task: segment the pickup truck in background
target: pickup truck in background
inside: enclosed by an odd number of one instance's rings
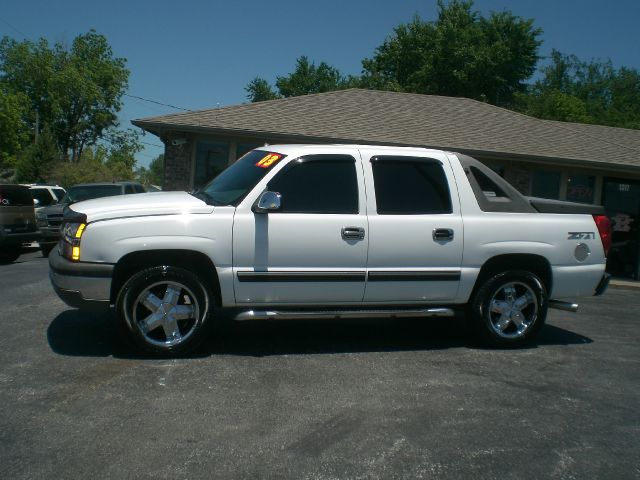
[[[236,320],[401,317],[451,317],[460,310],[481,339],[493,346],[513,346],[531,340],[544,324],[549,306],[574,311],[578,306],[563,299],[602,294],[607,287],[606,254],[611,242],[610,222],[599,206],[526,198],[482,163],[462,154],[419,148],[343,145],[288,145],[263,147],[248,153],[195,193],[163,192],[92,200],[71,205],[65,212],[62,240],[50,257],[50,277],[57,294],[70,306],[89,309],[115,307],[122,326],[139,347],[155,353],[172,355],[190,350],[201,341],[222,313],[231,313]]]
[[[23,244],[27,244],[40,239],[41,235],[36,226],[34,203],[28,187],[21,185],[0,184],[0,265],[11,263],[18,259],[21,253]]]
[[[117,195],[144,193],[145,191],[144,187],[139,183],[124,181],[126,182],[109,182],[78,184],[71,187],[68,192],[64,192],[58,201],[54,204],[37,209],[36,214],[36,219],[38,227],[42,233],[42,237],[39,243],[42,254],[46,257],[55,246],[60,239],[60,228],[62,223],[64,208],[72,203],[77,202]]]

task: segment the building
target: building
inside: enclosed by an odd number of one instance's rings
[[[429,147],[461,152],[473,156],[493,168],[526,195],[604,205],[614,222],[614,243],[609,268],[613,273],[638,278],[640,274],[639,230],[640,216],[640,130],[541,120],[471,99],[355,89],[133,120],[133,124],[159,137],[165,143],[165,169],[164,188],[170,190],[190,190],[202,185],[249,150],[266,144],[285,143],[350,143]]]

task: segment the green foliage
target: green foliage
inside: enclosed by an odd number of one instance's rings
[[[71,162],[64,160],[55,163],[50,169],[47,176],[47,181],[53,182],[66,187],[79,183],[107,181],[116,181],[133,180],[135,176],[135,161],[134,156],[141,148],[136,131],[128,130],[126,131],[115,131],[104,134],[111,143],[105,143],[84,149],[80,158],[77,162]]]
[[[538,57],[541,30],[533,27],[533,20],[522,19],[506,11],[497,13],[493,11],[487,19],[472,9],[473,1],[453,0],[446,5],[443,0],[438,0],[439,15],[435,22],[423,21],[417,15],[411,23],[399,25],[385,42],[376,49],[373,58],[363,60],[363,73],[362,84],[371,88],[427,94],[467,97],[504,105],[510,102],[514,94],[525,90],[525,82],[534,72]]]
[[[586,103],[576,97],[558,90],[552,89],[544,92],[531,101],[532,97],[521,96],[519,100],[529,101],[528,110],[528,114],[540,118],[545,118],[562,121],[584,123],[589,123],[592,119],[587,112]]]
[[[601,124],[629,128],[640,128],[640,74],[637,70],[623,67],[617,70],[612,65],[610,61],[582,61],[574,55],[565,55],[555,50],[551,53],[550,64],[541,69],[542,78],[533,84],[527,94],[521,95],[515,105],[520,111],[539,118]]]
[[[26,183],[45,182],[49,175],[51,169],[56,162],[60,161],[60,153],[55,141],[55,137],[48,129],[41,132],[36,143],[26,148],[18,157],[15,174],[16,181]]]
[[[247,98],[253,103],[261,101],[277,99],[282,97],[277,93],[276,93],[266,80],[260,77],[256,77],[244,88],[247,93]]]
[[[26,125],[24,124],[23,119],[26,115],[28,110],[27,96],[21,93],[15,93],[7,91],[4,85],[0,82],[0,169],[8,167],[14,167],[17,159],[17,155],[29,141],[30,135]]]
[[[115,58],[105,37],[92,30],[76,37],[68,50],[60,42],[52,46],[44,39],[34,42],[26,41],[18,42],[5,36],[0,42],[0,76],[8,91],[25,95],[29,103],[29,114],[22,117],[28,130],[34,131],[38,112],[40,126],[50,128],[63,155],[76,163],[80,159],[84,148],[89,145],[95,145],[105,132],[117,125],[117,113],[121,107],[121,98],[127,87],[129,71],[125,67],[125,58]]]
[[[359,86],[359,79],[353,76],[344,76],[335,68],[322,61],[318,67],[305,56],[297,58],[295,71],[287,75],[277,77],[276,81],[277,93],[266,80],[256,77],[245,89],[248,93],[247,97],[252,102],[317,93],[339,90]]]
[[[161,154],[151,161],[148,168],[140,167],[136,170],[136,177],[138,181],[146,187],[150,185],[163,186],[164,172],[164,154]]]

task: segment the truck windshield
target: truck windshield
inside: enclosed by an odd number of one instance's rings
[[[222,172],[204,187],[195,191],[193,195],[213,205],[237,205],[252,188],[280,161],[286,156],[281,154],[262,150],[253,150],[242,157]]]

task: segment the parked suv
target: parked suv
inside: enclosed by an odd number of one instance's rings
[[[145,193],[145,189],[141,184],[133,182],[116,182],[110,183],[105,182],[101,183],[95,183],[79,184],[71,187],[57,205],[53,205],[39,209],[36,216],[38,227],[42,233],[42,239],[40,242],[40,247],[44,256],[48,256],[49,253],[59,240],[60,236],[60,226],[62,222],[63,212],[64,208],[70,204],[86,200],[104,197],[140,193]]]
[[[41,208],[59,203],[66,193],[65,189],[57,185],[28,184],[24,186],[29,187],[31,195],[33,198],[36,211],[37,213]]]
[[[0,185],[0,264],[10,263],[14,261],[20,256],[22,244],[39,240],[40,236],[36,226],[33,200],[29,192],[29,188],[21,185]]]

